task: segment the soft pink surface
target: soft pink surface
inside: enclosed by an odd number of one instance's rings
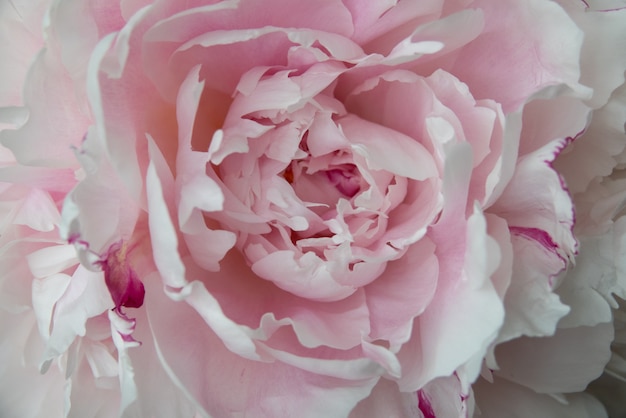
[[[121,393],[111,395],[120,412],[150,413],[150,375],[168,380],[174,410],[222,416],[379,416],[381,401],[399,416],[464,416],[473,412],[474,396],[471,386],[479,377],[508,381],[496,392],[524,399],[527,386],[543,393],[577,392],[606,364],[611,328],[568,318],[564,330],[557,327],[570,311],[555,292],[578,250],[572,196],[557,168],[564,172],[573,193],[584,191],[595,176],[605,175],[603,161],[615,162],[619,139],[608,138],[580,172],[575,171],[588,142],[566,155],[562,150],[582,135],[593,112],[592,132],[608,125],[617,136],[616,106],[605,102],[622,81],[623,56],[610,60],[609,78],[601,79],[592,59],[609,54],[604,46],[594,55],[588,40],[620,38],[615,20],[552,1],[403,1],[366,2],[357,0],[123,1],[55,2],[43,38],[38,27],[49,4],[0,3],[0,30],[16,34],[19,48],[0,44],[0,56],[13,59],[15,66],[0,63],[1,202],[9,220],[5,242],[26,237],[37,243],[19,250],[35,280],[32,299],[24,302],[45,342],[42,369],[67,351],[88,360],[92,372],[76,374],[78,379],[119,376]],[[549,357],[582,335],[591,335],[587,366],[568,385],[550,380],[550,372],[568,369],[570,357],[549,366],[516,357],[534,348]],[[499,411],[500,406],[483,381],[477,390],[488,411]],[[161,365],[157,373],[139,353],[137,337],[146,343],[145,353]],[[90,333],[98,320],[110,327],[102,334]],[[55,227],[75,249],[49,234]],[[29,287],[6,280],[23,294]],[[547,411],[560,408],[541,397]],[[80,338],[86,352],[71,348]],[[563,298],[577,299],[563,286]],[[606,32],[593,30],[606,23]]]

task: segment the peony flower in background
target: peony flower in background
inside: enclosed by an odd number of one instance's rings
[[[0,108],[2,236],[0,279],[3,366],[0,411],[8,416],[116,416],[403,417],[604,416],[619,413],[601,380],[582,393],[603,372],[623,378],[620,326],[617,296],[624,299],[623,238],[624,77],[626,61],[625,5],[571,1],[405,1],[377,3],[357,0],[119,1],[1,1],[0,30],[5,41],[0,48]]]

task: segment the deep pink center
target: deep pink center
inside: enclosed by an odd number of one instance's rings
[[[325,172],[329,180],[337,189],[340,192],[344,195],[351,198],[357,194],[360,189],[360,179],[355,166],[351,166],[350,168],[344,168],[332,169]]]

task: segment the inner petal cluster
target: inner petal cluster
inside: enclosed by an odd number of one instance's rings
[[[340,300],[375,279],[384,271],[387,262],[401,257],[410,245],[420,238],[439,210],[439,175],[430,153],[416,140],[348,113],[340,102],[325,90],[283,108],[258,109],[265,93],[252,91],[236,97],[224,127],[220,143],[209,152],[226,155],[214,166],[227,191],[225,206],[245,208],[250,211],[229,212],[229,218],[219,220],[238,235],[237,245],[255,273],[284,289],[310,299]],[[411,168],[396,159],[411,156]],[[380,146],[380,138],[388,138],[387,149]],[[281,76],[282,81],[297,84],[298,76],[288,80]],[[237,109],[255,110],[236,115]]]

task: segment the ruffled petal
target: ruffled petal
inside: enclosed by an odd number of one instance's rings
[[[350,413],[349,418],[377,418],[384,416],[399,418],[412,418],[421,417],[418,402],[418,398],[415,392],[401,392],[396,383],[387,379],[380,379],[368,397],[361,401],[356,406]]]
[[[577,394],[565,397],[565,402],[545,394],[539,394],[528,388],[498,378],[493,384],[481,379],[474,387],[477,405],[477,416],[483,418],[496,418],[508,416],[564,417],[579,418],[607,418],[606,410],[595,398],[586,394]]]
[[[524,337],[499,345],[496,349],[496,358],[500,369],[494,374],[525,386],[539,393],[567,393],[583,391],[589,383],[601,374],[610,357],[610,343],[613,338],[613,329],[611,325],[606,323],[590,327],[581,327],[562,329],[557,329],[553,337],[535,338]]]
[[[444,68],[454,74],[470,86],[474,96],[479,99],[487,98],[495,100],[502,104],[505,113],[517,110],[530,97],[546,87],[561,89],[572,89],[582,95],[587,95],[591,92],[577,83],[580,74],[579,63],[579,53],[583,40],[583,34],[561,7],[556,4],[534,0],[523,4],[516,2],[496,2],[482,1],[474,2],[473,7],[481,8],[485,16],[485,27],[480,36],[464,47],[450,66],[444,64]],[[517,30],[510,30],[513,25]],[[499,58],[507,57],[506,61]]]
[[[352,381],[327,377],[300,370],[277,361],[269,363],[245,359],[227,350],[220,339],[211,331],[191,308],[169,300],[156,289],[147,289],[153,304],[148,306],[148,315],[162,365],[175,383],[209,415],[227,417],[248,414],[254,415],[315,417],[333,415],[347,415],[358,402],[369,394],[378,379],[374,378]],[[180,356],[179,347],[187,347],[187,355]],[[240,388],[233,392],[232,387]]]

